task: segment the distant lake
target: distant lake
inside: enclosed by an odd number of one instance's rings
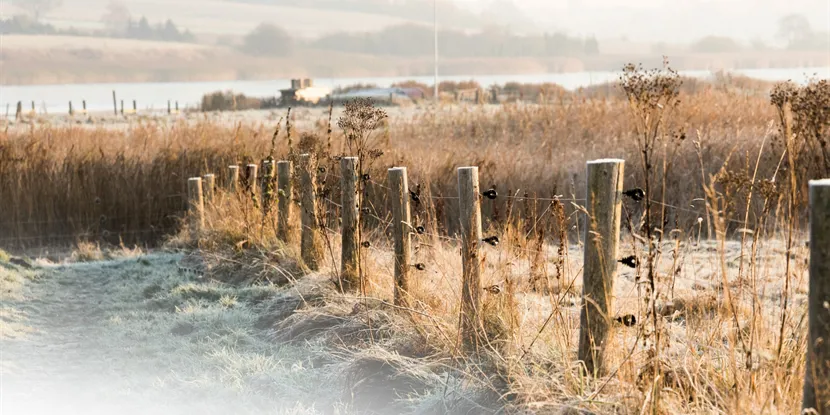
[[[198,106],[204,93],[229,90],[251,96],[260,97],[279,96],[279,90],[291,87],[289,78],[268,81],[230,81],[206,82],[83,84],[16,86],[0,86],[0,112],[7,104],[12,117],[18,100],[24,102],[24,110],[28,110],[34,100],[38,112],[63,113],[68,112],[68,101],[72,101],[76,109],[80,109],[82,100],[86,100],[88,111],[112,111],[112,91],[115,90],[119,101],[123,99],[125,108],[132,108],[132,101],[136,99],[139,110],[166,110],[168,101],[178,101],[181,108]],[[485,87],[509,82],[532,83],[551,82],[571,90],[616,80],[621,74],[617,72],[589,72],[524,75],[450,76],[440,76],[440,81],[458,81],[475,80]],[[729,73],[744,75],[761,80],[805,82],[809,77],[830,78],[830,67],[814,68],[764,69],[733,70]],[[433,76],[407,77],[344,78],[315,78],[314,83],[318,86],[334,87],[360,83],[369,83],[384,87],[400,81],[411,80],[432,84]],[[684,71],[680,74],[696,77],[706,77],[712,75],[711,71]]]

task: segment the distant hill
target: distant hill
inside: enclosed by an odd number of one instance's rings
[[[172,20],[181,30],[189,30],[195,34],[240,36],[248,33],[261,23],[265,22],[278,25],[296,37],[315,37],[333,32],[379,30],[385,27],[406,23],[415,23],[414,19],[330,8],[315,8],[293,5],[281,5],[269,2],[239,2],[227,0],[121,0],[134,18],[143,16],[153,22]],[[63,0],[62,5],[44,15],[43,21],[61,29],[73,28],[87,30],[104,29],[102,18],[112,0]],[[26,12],[8,1],[0,0],[0,16],[8,17]]]
[[[335,10],[385,16],[432,24],[434,11],[433,0],[226,0],[233,2],[326,10],[330,11]],[[495,24],[516,29],[535,25],[529,17],[519,8],[515,4],[513,0],[490,0],[480,14],[459,6],[449,0],[438,0],[438,14],[439,24],[458,29],[479,29],[486,25]]]

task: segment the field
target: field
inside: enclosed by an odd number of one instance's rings
[[[223,35],[245,35],[262,22],[273,23],[300,37],[314,37],[335,31],[350,31],[356,26],[366,29],[376,29],[407,22],[403,19],[377,15],[258,4],[250,4],[216,0],[187,0],[172,2],[161,0],[139,0],[126,3],[131,14],[137,19],[144,15],[152,23],[163,22],[170,19],[181,27],[188,28],[196,34]],[[105,14],[109,0],[70,0],[49,14],[47,21],[59,27],[70,27],[99,29],[104,28],[100,18]],[[0,8],[3,16],[9,16],[21,12],[11,4],[2,4]]]
[[[136,350],[157,356],[181,340],[190,345],[176,352],[194,364],[171,367],[178,375],[166,381],[181,393],[231,389],[247,397],[258,396],[279,413],[729,413],[794,413],[800,409],[807,341],[807,290],[806,179],[828,177],[828,156],[820,145],[826,138],[828,87],[824,80],[793,90],[743,78],[728,78],[712,84],[674,77],[671,72],[631,71],[624,72],[623,88],[599,87],[577,93],[559,91],[540,102],[482,106],[423,107],[391,110],[389,119],[380,109],[356,104],[331,114],[301,109],[264,119],[230,122],[216,115],[175,122],[147,119],[120,126],[13,125],[0,136],[0,245],[14,254],[50,257],[45,250],[72,249],[75,262],[128,255],[130,259],[88,266],[101,290],[80,289],[102,299],[93,318],[117,322],[100,333],[114,337],[96,347],[115,353],[119,338],[129,339],[151,322],[149,335],[137,337]],[[643,197],[624,198],[619,257],[633,256],[634,266],[618,265],[610,321],[618,320],[605,352],[608,370],[595,377],[585,373],[576,358],[586,235],[586,161],[614,157],[626,160],[623,189],[643,189]],[[274,210],[263,214],[262,203],[274,190],[267,181],[264,191],[226,192],[228,164],[258,164],[269,155],[298,162],[298,153],[313,153],[318,163],[317,266],[302,258],[299,236],[301,208],[295,208],[289,241],[279,237]],[[482,190],[493,188],[499,196],[482,201],[483,233],[491,242],[482,246],[482,344],[473,352],[461,346],[462,259],[456,167],[479,166]],[[424,226],[413,237],[411,305],[395,305],[387,167],[408,166],[414,226]],[[361,208],[360,289],[341,292],[340,173],[337,156],[362,155],[359,198]],[[10,318],[19,333],[59,312],[45,292],[78,289],[84,266],[59,267],[45,264],[39,277],[3,276],[3,293],[27,292],[45,300],[29,304],[25,295],[13,298],[11,310],[28,310],[39,319]],[[186,178],[216,173],[220,187],[205,211],[205,228],[195,234],[187,229]],[[144,256],[139,250],[178,252]],[[174,277],[169,264],[176,263],[183,274]],[[213,370],[228,376],[208,381]],[[109,272],[127,282],[113,285]],[[274,396],[290,397],[288,402],[271,402]]]

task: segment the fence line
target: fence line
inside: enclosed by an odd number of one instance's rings
[[[341,237],[341,278],[349,289],[363,288],[361,250],[366,249],[384,253],[383,265],[394,277],[394,305],[403,309],[409,308],[413,300],[409,295],[410,279],[417,278],[415,271],[429,271],[428,265],[412,261],[422,255],[418,247],[430,246],[427,237],[459,245],[461,258],[461,281],[454,281],[449,287],[461,286],[460,292],[453,292],[460,300],[458,327],[464,350],[475,354],[485,342],[481,310],[483,290],[490,287],[482,287],[483,257],[500,244],[497,237],[483,235],[481,205],[483,199],[502,199],[523,202],[572,202],[577,209],[571,216],[583,215],[580,228],[584,233],[579,345],[576,353],[589,376],[599,376],[605,373],[604,351],[613,335],[614,298],[621,300],[639,299],[636,284],[620,296],[614,296],[614,282],[620,262],[619,252],[622,200],[628,192],[623,192],[624,162],[620,160],[600,160],[587,163],[586,195],[584,199],[559,197],[544,198],[513,195],[500,196],[492,189],[481,192],[477,167],[462,167],[457,170],[458,196],[426,196],[410,192],[406,167],[389,168],[385,184],[357,176],[357,158],[345,157],[340,159],[340,174],[318,169],[312,155],[304,154],[299,156],[295,183],[292,162],[263,163],[261,182],[257,181],[258,164],[248,164],[244,183],[251,194],[261,193],[263,205],[273,203],[267,183],[272,182],[276,172],[277,238],[291,245],[291,210],[295,204],[302,210],[300,252],[304,265],[313,270],[319,269],[323,256],[320,238],[323,232]],[[830,342],[813,342],[815,338],[829,338],[830,314],[823,305],[830,297],[829,271],[830,251],[830,182],[811,182],[811,202],[810,321],[809,326],[811,342],[808,348],[808,372],[830,360]],[[460,224],[457,236],[446,236],[431,232],[413,221],[410,203],[417,203],[420,197],[431,199],[459,199],[457,217],[449,219]],[[187,178],[187,193],[170,197],[187,196],[187,226],[192,238],[197,241],[205,228],[205,203],[213,200],[214,175]],[[374,206],[362,206],[360,180],[386,190],[391,218],[381,218]],[[394,254],[390,256],[389,247],[374,247],[360,234],[363,218],[376,220],[389,233]],[[499,257],[500,264],[492,267],[500,274],[513,265],[520,252],[537,255],[552,255],[551,249],[526,248],[510,243],[508,248],[515,251]],[[318,204],[340,209],[341,231],[331,228],[318,217]],[[804,400],[805,409],[822,397],[813,377],[805,379]],[[340,204],[332,196],[318,191],[318,180],[340,180]],[[231,192],[239,190],[239,166],[229,166],[225,189]],[[0,239],[5,240],[44,240],[99,235],[103,232]],[[657,205],[670,209],[704,215],[708,213],[651,200]],[[534,229],[549,215],[552,204],[530,223]],[[112,231],[113,235],[162,231],[161,230]],[[425,257],[426,264],[439,265],[440,258]],[[674,279],[698,280],[673,274]],[[273,214],[270,209],[263,209],[264,217]],[[443,279],[453,277],[447,273],[441,273]],[[108,219],[127,218],[131,216],[116,216]],[[526,240],[531,233],[520,233]],[[300,200],[292,198],[295,190]]]

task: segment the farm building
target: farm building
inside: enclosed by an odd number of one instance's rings
[[[383,103],[398,104],[424,98],[424,92],[417,88],[400,88],[394,87],[392,88],[372,88],[356,90],[342,93],[336,93],[331,95],[331,100],[335,103],[343,103],[358,98],[365,98],[370,99],[378,103]]]
[[[331,89],[324,87],[314,87],[312,79],[291,79],[291,88],[281,90],[281,105],[285,106],[308,105],[315,105],[331,94]]]

